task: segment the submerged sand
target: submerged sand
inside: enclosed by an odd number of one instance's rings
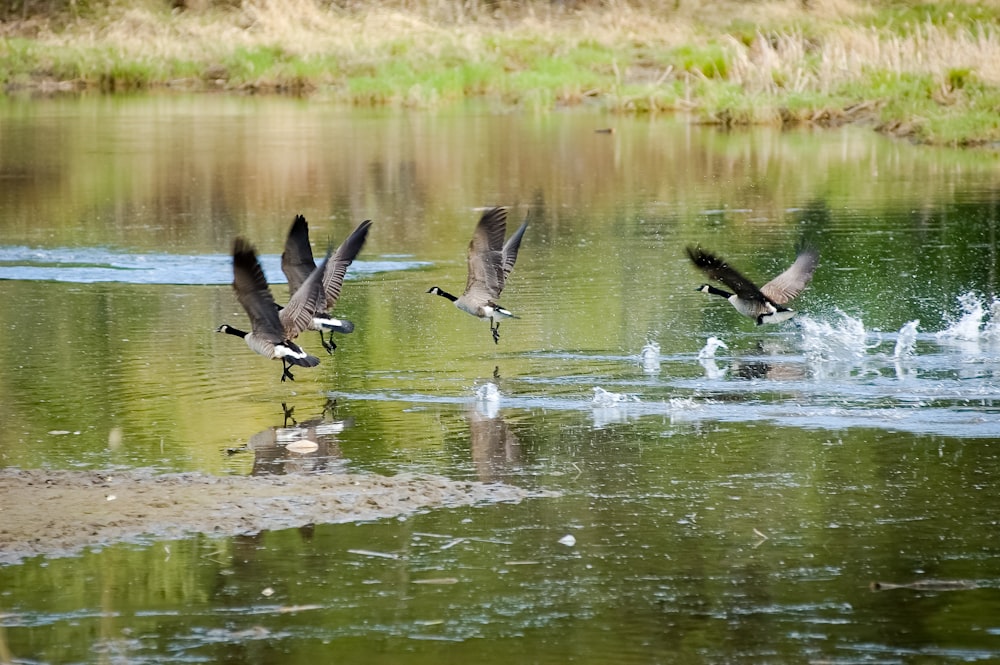
[[[325,523],[338,523],[391,517],[442,507],[454,507],[493,502],[518,502],[531,493],[508,485],[458,481],[432,475],[404,474],[390,477],[358,474],[342,474],[242,477],[218,477],[198,473],[160,474],[150,470],[64,471],[0,469],[0,563],[13,563],[35,555],[59,556],[76,553],[88,547],[140,540],[180,538],[195,532],[223,536]]]

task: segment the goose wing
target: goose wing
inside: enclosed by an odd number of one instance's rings
[[[686,250],[689,257],[696,267],[703,271],[708,278],[725,284],[742,300],[763,302],[766,298],[758,287],[724,260],[700,248],[687,247]]]
[[[346,271],[365,243],[372,221],[366,220],[359,224],[356,228],[340,246],[333,255],[326,263],[322,281],[325,302],[324,311],[332,309],[339,297]]]
[[[503,251],[507,212],[506,208],[494,208],[484,212],[475,230],[468,249],[468,279],[464,294],[478,300],[491,301],[499,296],[504,284]]]
[[[330,257],[329,251],[324,260],[306,279],[291,297],[286,306],[280,310],[279,317],[286,339],[293,339],[310,325],[315,314],[324,311],[325,297],[323,291],[323,276],[326,264]]]
[[[297,215],[289,231],[281,258],[281,268],[287,280],[290,295],[294,295],[316,267],[309,239],[308,225],[303,215]]]
[[[795,262],[789,268],[766,284],[760,289],[763,294],[773,302],[780,305],[786,304],[802,292],[811,279],[818,264],[818,252],[812,249],[807,249],[800,252]]]
[[[253,245],[243,237],[237,237],[234,242],[233,255],[233,263],[234,279],[232,285],[238,300],[245,310],[250,320],[252,332],[273,342],[281,342],[285,338],[278,310],[259,262]]]
[[[502,264],[503,274],[501,282],[501,288],[505,285],[506,279],[513,269],[517,256],[522,237],[526,229],[528,222],[527,217],[514,234],[513,233],[503,246],[502,255]]]

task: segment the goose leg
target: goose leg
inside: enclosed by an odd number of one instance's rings
[[[330,336],[329,343],[326,339],[322,331],[320,331],[320,335],[322,344],[324,348],[328,354],[332,354],[337,347],[333,340],[333,331],[330,332]]]
[[[332,330],[329,334],[329,345],[327,348],[328,352],[332,354],[332,352],[336,350],[337,346],[334,340],[334,334]]]
[[[329,411],[330,416],[334,417],[337,406],[337,402],[336,398],[331,397],[327,395],[327,400],[322,412],[322,416],[326,416]]]
[[[293,416],[295,406],[289,407],[283,401],[281,405],[284,413],[284,427],[288,427],[288,425],[290,419],[293,425],[297,425],[297,423]]]
[[[491,319],[491,330],[495,344],[498,344],[499,338],[499,321],[494,323]]]
[[[283,373],[281,379],[282,383],[286,381],[286,377],[288,380],[295,381],[294,377],[290,371],[290,363],[286,360],[282,358],[283,368]]]

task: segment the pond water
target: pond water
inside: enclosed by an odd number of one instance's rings
[[[522,502],[424,510],[398,518],[224,537],[196,533],[182,540],[112,543],[67,557],[36,557],[0,567],[0,662],[483,663],[730,662],[923,663],[1000,662],[1000,306],[998,302],[1000,167],[996,155],[934,149],[885,140],[864,129],[726,132],[669,118],[630,118],[583,112],[520,115],[481,107],[438,113],[360,112],[295,100],[205,96],[0,100],[0,403],[0,466],[45,469],[145,468],[227,474],[422,472],[546,491]],[[341,240],[363,218],[375,221],[367,244],[350,271],[337,312],[357,324],[329,358],[311,332],[300,341],[323,361],[281,384],[279,367],[213,328],[247,321],[230,288],[232,239],[242,233],[256,242],[278,300],[286,296],[277,260],[294,214],[308,217],[316,247]],[[516,313],[494,346],[487,326],[426,292],[433,285],[460,292],[466,276],[465,251],[482,205],[511,205],[511,221],[531,220],[502,302]],[[712,249],[761,282],[785,269],[803,241],[818,247],[821,263],[791,323],[757,328],[724,301],[695,291],[704,280],[684,256],[689,243]],[[324,423],[319,451],[304,456],[251,442],[287,424],[292,419]]]

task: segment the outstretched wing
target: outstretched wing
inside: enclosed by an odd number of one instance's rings
[[[812,249],[806,249],[800,252],[793,265],[759,289],[763,294],[776,304],[782,305],[789,302],[802,292],[811,279],[818,264],[818,252]]]
[[[465,294],[482,300],[491,301],[498,297],[503,287],[504,278],[503,265],[503,250],[507,212],[506,208],[497,207],[484,212],[475,230],[468,249],[468,276]]]
[[[259,262],[253,245],[243,237],[237,237],[234,242],[233,255],[233,265],[234,279],[232,284],[238,300],[247,313],[251,323],[251,328],[254,333],[275,342],[279,342],[285,339],[278,310]]]
[[[689,257],[696,267],[703,271],[708,278],[722,283],[729,287],[740,299],[754,301],[765,301],[765,296],[757,286],[722,259],[698,247],[694,248],[689,246],[686,250]]]
[[[286,338],[292,340],[309,327],[315,314],[322,312],[325,299],[323,291],[323,275],[326,264],[330,256],[329,251],[324,260],[306,279],[291,297],[286,306],[280,310],[279,316]]]
[[[281,268],[287,280],[290,296],[296,293],[303,283],[316,268],[310,243],[308,225],[303,215],[297,215],[286,239],[285,248],[281,258]]]
[[[340,246],[326,264],[322,281],[325,300],[323,311],[331,310],[339,298],[346,271],[365,243],[372,221],[366,220],[361,223],[356,228]]]
[[[506,280],[514,267],[522,237],[526,229],[528,222],[527,218],[517,230],[506,242],[503,247],[502,254],[502,268],[503,272],[501,282],[501,290],[505,285]]]

